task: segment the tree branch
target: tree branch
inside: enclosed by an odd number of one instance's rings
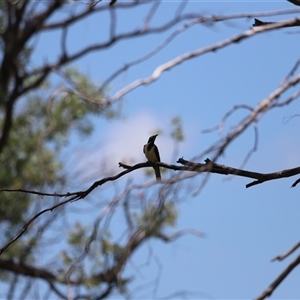
[[[32,194],[51,197],[71,197],[64,202],[55,205],[48,210],[53,210],[59,206],[68,202],[74,201],[85,198],[88,195],[95,189],[100,186],[109,181],[114,181],[135,170],[148,167],[152,167],[156,165],[168,169],[176,171],[188,171],[202,173],[204,172],[215,173],[223,175],[233,175],[256,179],[258,180],[245,185],[247,188],[267,181],[289,177],[291,177],[300,174],[300,167],[293,168],[270,173],[261,173],[239,169],[216,163],[207,158],[204,164],[188,161],[180,157],[177,162],[183,165],[183,166],[168,164],[161,162],[154,163],[148,162],[141,163],[131,166],[119,162],[119,166],[127,169],[113,176],[103,178],[100,180],[94,182],[87,190],[83,191],[60,193],[51,193],[21,189],[0,189],[0,192],[16,192]]]
[[[266,298],[267,297],[271,296],[271,295],[274,291],[280,284],[290,273],[294,268],[300,264],[300,254],[295,260],[291,262],[283,272],[276,278],[274,282],[272,282],[268,288],[260,295],[254,300],[262,300]]]
[[[113,96],[105,100],[111,103],[118,101],[122,97],[138,87],[143,85],[147,85],[157,80],[161,76],[163,72],[167,71],[190,59],[200,56],[207,53],[216,51],[234,43],[238,43],[243,40],[253,36],[264,32],[282,28],[289,26],[300,25],[300,19],[298,18],[293,19],[278,23],[266,25],[267,26],[257,27],[253,28],[226,40],[207,47],[201,48],[194,51],[188,52],[175,58],[174,59],[159,66],[153,71],[152,75],[143,79],[139,79],[133,82],[121,89]]]
[[[271,261],[275,261],[278,260],[280,261],[284,259],[290,255],[296,250],[300,247],[300,241],[285,253],[283,255],[279,255],[273,258]]]
[[[23,66],[21,62],[20,55],[24,50],[24,46],[32,36],[36,33],[43,22],[52,15],[54,11],[58,9],[62,5],[64,1],[56,0],[51,3],[45,10],[37,14],[28,20],[24,20],[24,15],[26,15],[25,4],[19,8],[8,3],[7,9],[9,14],[9,26],[7,26],[2,36],[4,43],[3,56],[0,74],[0,103],[5,106],[5,112],[4,121],[2,127],[2,134],[0,140],[0,154],[8,141],[9,135],[12,125],[14,105],[18,97],[27,90],[23,86],[25,76],[20,76],[20,71]],[[49,70],[45,70],[35,84],[30,85],[30,89],[36,87],[42,83],[48,74]],[[12,82],[14,86],[11,93],[9,87]],[[25,24],[22,24],[22,19]]]
[[[133,166],[129,166],[119,162],[119,166],[127,169],[118,174],[110,177],[107,177],[93,183],[87,190],[63,194],[53,193],[54,194],[34,191],[30,191],[22,189],[1,189],[0,192],[22,192],[44,196],[69,197],[68,199],[41,211],[30,219],[23,227],[19,234],[10,241],[3,247],[0,250],[0,255],[13,243],[23,235],[31,223],[44,213],[52,211],[65,204],[85,198],[88,195],[95,189],[100,186],[109,181],[113,181],[135,170],[156,165],[172,170],[187,171],[202,173],[204,172],[215,173],[223,175],[232,175],[258,179],[246,185],[246,188],[268,181],[283,178],[289,177],[300,174],[300,167],[280,171],[271,173],[259,173],[230,167],[215,163],[208,159],[205,160],[205,164],[191,162],[181,158],[177,161],[185,166],[182,166],[166,164],[162,162],[156,163],[147,162],[145,163],[140,163]],[[172,178],[170,180],[166,182],[172,182]]]
[[[52,290],[62,299],[70,299],[60,291],[58,289],[53,282],[66,285],[71,283],[66,281],[61,278],[57,276],[45,269],[38,268],[31,265],[21,263],[17,263],[11,259],[7,260],[3,259],[0,259],[0,269],[12,272],[17,275],[20,275],[37,279],[41,279],[47,282],[51,290]],[[75,281],[72,281],[71,284],[76,285],[84,284],[84,280],[79,280]],[[75,298],[84,298],[88,299],[89,297],[82,295]]]
[[[203,237],[204,235],[202,232],[193,228],[191,229],[184,229],[177,232],[171,235],[167,235],[161,232],[156,233],[155,236],[156,237],[164,241],[165,242],[171,242],[179,238],[184,235],[189,234],[195,235],[195,236],[199,237]]]
[[[300,6],[300,0],[286,0],[294,4],[295,5]]]
[[[261,173],[244,170],[234,168],[223,165],[217,164],[213,162],[208,159],[205,160],[206,164],[202,164],[190,162],[185,160],[182,158],[177,161],[185,165],[185,166],[189,166],[191,171],[196,171],[216,173],[226,175],[232,175],[245,177],[249,178],[258,179],[246,185],[246,188],[268,181],[278,179],[294,176],[300,173],[300,167],[289,169],[279,171],[271,173]]]
[[[50,30],[59,29],[63,27],[69,26],[93,14],[98,12],[110,10],[110,6],[97,6],[99,7],[93,6],[87,6],[87,8],[76,15],[73,15],[61,21],[54,22],[47,24],[43,24],[41,30],[46,31],[46,30]],[[143,5],[147,4],[147,2],[141,1],[134,1],[132,2],[121,2],[114,6],[115,9],[125,9],[132,8],[138,5]]]

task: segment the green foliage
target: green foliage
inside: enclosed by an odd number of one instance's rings
[[[36,236],[28,236],[21,241],[17,241],[13,243],[9,249],[9,251],[6,251],[0,256],[5,259],[10,259],[8,258],[13,257],[15,262],[19,262],[29,264],[33,262],[34,258],[33,249],[37,246],[38,242],[38,237]]]
[[[30,114],[31,122],[36,122],[35,131],[39,131],[46,141],[54,142],[56,148],[63,145],[67,142],[70,129],[76,130],[80,134],[85,136],[91,133],[93,129],[92,121],[86,116],[101,116],[107,118],[113,118],[117,116],[117,111],[111,108],[103,102],[103,94],[99,93],[95,85],[84,75],[80,73],[74,68],[68,68],[65,73],[68,86],[60,87],[56,88],[52,93],[48,93],[50,88],[47,84],[43,85],[44,90],[31,96],[26,106]],[[46,98],[44,97],[45,93],[49,96]]]
[[[105,237],[101,238],[101,247],[103,255],[106,255],[108,259],[109,259],[114,262],[119,260],[119,258],[123,255],[124,251],[124,247],[120,246],[119,244],[113,243],[107,238],[103,238]]]
[[[72,273],[75,278],[85,278],[84,283],[88,289],[93,287],[93,278],[90,279],[91,269],[95,268],[95,266],[99,267],[101,264],[100,260],[102,257],[101,255],[93,256],[92,261],[93,265],[89,268],[89,265],[82,260],[76,263],[76,266],[73,265],[75,261],[77,261],[78,256],[82,256],[85,251],[88,242],[89,236],[88,238],[89,231],[87,227],[83,226],[80,222],[76,222],[72,230],[68,234],[68,251],[63,251],[60,253],[60,257],[62,264],[62,266],[59,271],[61,279],[65,278],[70,267],[75,268],[74,272]],[[88,247],[90,247],[89,256],[92,256],[93,250],[93,243]]]
[[[58,188],[65,185],[66,179],[63,173],[63,163],[59,157],[60,151],[66,144],[71,133],[75,131],[82,135],[86,136],[92,132],[93,126],[90,116],[97,115],[104,117],[114,117],[118,114],[109,107],[102,107],[103,96],[90,81],[88,77],[73,69],[66,70],[68,82],[72,82],[73,88],[67,87],[61,87],[54,89],[49,83],[44,82],[39,91],[35,91],[19,101],[14,114],[13,125],[9,133],[9,140],[0,157],[0,176],[1,188],[17,189],[21,188],[29,190],[39,190],[41,186],[45,189],[54,187]],[[19,228],[28,217],[31,206],[31,195],[23,193],[18,195],[6,192],[1,194],[0,209],[0,222],[5,222],[9,225],[2,235],[6,236],[6,240],[11,238],[15,233],[14,228]],[[4,110],[0,107],[0,124],[1,128],[4,118]]]
[[[173,127],[173,129],[171,133],[171,136],[175,141],[180,142],[184,140],[184,136],[183,131],[181,119],[180,117],[173,117],[175,118],[171,119],[171,124]]]
[[[80,99],[81,104],[85,104],[86,109],[87,109],[92,113],[99,114],[103,114],[107,119],[115,118],[118,114],[117,110],[112,109],[109,104],[103,101],[103,94],[99,90],[98,86],[90,81],[89,78],[81,74],[77,69],[73,67],[66,70],[64,74],[69,82],[70,86],[72,89],[73,95],[76,99]]]
[[[151,204],[147,205],[140,216],[135,215],[135,220],[139,227],[143,227],[147,228],[148,233],[155,236],[159,232],[167,226],[174,226],[176,222],[177,216],[177,211],[175,206],[173,202],[164,203],[159,206]]]
[[[38,243],[38,237],[34,236],[30,237],[27,237],[21,241],[22,240],[19,240],[15,242],[10,246],[9,251],[5,251],[1,256],[2,259],[11,259],[13,256],[13,261],[16,263],[20,262],[22,264],[27,264],[29,265],[34,262],[34,250]],[[0,280],[3,281],[7,282],[11,281],[15,279],[12,273],[8,271],[2,270],[0,273]]]
[[[104,263],[106,268],[112,267],[124,252],[124,248],[116,243],[112,243],[110,239],[111,237],[108,231],[102,234],[100,239],[96,238],[91,243],[90,236],[92,229],[83,226],[81,223],[77,222],[74,226],[73,230],[68,233],[68,252],[64,251],[60,253],[60,257],[64,266],[59,271],[61,278],[65,278],[67,270],[72,266],[73,267],[74,261],[77,261],[77,258],[82,256],[85,252],[89,260],[81,260],[76,263],[76,270],[71,274],[76,278],[82,278],[85,286],[87,289],[98,288],[101,283],[97,277],[90,275],[100,273],[103,269]],[[87,246],[89,250],[86,252]],[[100,250],[99,247],[99,242],[100,244]]]
[[[36,121],[33,116],[34,112],[32,107],[29,106],[21,113],[16,116],[10,134],[9,144],[4,149],[0,157],[0,180],[2,188],[19,189],[19,188],[32,189],[38,188],[42,185],[52,186],[55,184],[63,184],[64,179],[60,173],[62,166],[56,156],[55,152],[45,145],[41,130],[36,127]],[[19,194],[17,198],[16,195],[9,193],[3,193],[0,202],[0,222],[7,221],[13,226],[23,221],[23,218],[29,208],[30,198],[29,194]]]
[[[76,222],[74,227],[73,231],[69,232],[68,237],[68,243],[73,246],[79,247],[83,247],[81,246],[84,245],[86,238],[86,228],[78,222]]]

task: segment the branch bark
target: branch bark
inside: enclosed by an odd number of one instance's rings
[[[274,291],[285,278],[290,274],[292,270],[300,264],[300,254],[296,259],[289,264],[284,270],[270,285],[262,294],[258,296],[255,300],[262,300],[270,296],[271,296]]]

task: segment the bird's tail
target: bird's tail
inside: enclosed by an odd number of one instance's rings
[[[157,182],[158,181],[162,181],[161,180],[160,168],[157,166],[155,166],[154,169],[156,177]]]

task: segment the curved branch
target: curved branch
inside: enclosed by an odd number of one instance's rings
[[[256,179],[256,180],[246,185],[246,188],[268,181],[278,179],[295,176],[295,175],[300,174],[300,167],[289,169],[279,171],[271,173],[261,173],[244,170],[234,168],[219,164],[213,162],[208,159],[205,160],[206,164],[195,163],[187,161],[182,158],[178,160],[178,162],[190,167],[190,171],[201,172],[208,172],[221,174],[226,175],[232,175],[239,176]]]
[[[300,167],[293,168],[270,173],[261,173],[239,169],[215,163],[209,159],[205,159],[205,163],[197,163],[186,160],[180,157],[177,162],[183,165],[183,166],[168,164],[161,162],[154,163],[148,162],[141,163],[131,166],[119,162],[119,166],[127,169],[113,176],[103,178],[100,180],[96,181],[87,189],[83,191],[60,193],[50,193],[31,190],[19,189],[0,189],[0,192],[15,192],[32,194],[51,197],[70,197],[70,198],[44,211],[51,211],[66,203],[79,200],[84,198],[92,192],[93,190],[109,181],[114,181],[133,171],[143,168],[157,166],[176,171],[185,171],[201,173],[205,172],[221,174],[222,175],[233,175],[256,179],[256,181],[246,185],[248,187],[271,180],[295,176],[295,175],[300,174]],[[172,179],[165,181],[167,182],[172,181]],[[2,253],[0,249],[0,255]]]
[[[26,14],[26,4],[23,4],[20,8],[17,6],[13,6],[8,2],[8,10],[10,10],[11,15],[15,14],[15,18],[10,18],[9,20],[10,24],[6,28],[2,35],[4,42],[3,56],[0,73],[0,91],[1,97],[0,101],[5,105],[5,115],[2,127],[2,134],[0,140],[0,154],[7,143],[12,125],[14,105],[17,99],[20,95],[20,91],[24,89],[23,85],[25,76],[21,77],[19,73],[22,65],[19,55],[24,51],[24,46],[34,34],[38,32],[41,25],[48,18],[63,4],[62,1],[57,0],[49,4],[47,8],[35,15],[29,20],[24,21]],[[35,87],[41,83],[45,78],[48,72],[44,70],[41,77],[41,81],[38,80],[32,86]],[[10,92],[10,86],[14,80],[13,92]]]
[[[294,4],[295,5],[300,6],[300,1],[298,0],[286,0]]]
[[[275,261],[278,260],[280,261],[284,259],[290,255],[296,250],[300,247],[300,241],[285,253],[281,255],[279,255],[273,258],[271,261]]]
[[[288,82],[284,82],[273,92],[266,98],[259,102],[258,106],[246,117],[239,122],[234,128],[223,140],[224,141],[219,142],[215,145],[211,146],[206,152],[216,151],[215,157],[214,155],[213,160],[214,161],[226,150],[224,149],[248,128],[248,127],[254,123],[257,123],[260,118],[267,112],[273,108],[284,106],[289,104],[298,97],[300,96],[300,92],[297,92],[293,95],[282,102],[278,101],[281,96],[285,92],[290,88],[294,86],[300,82],[300,75],[296,76]]]
[[[149,84],[157,80],[162,74],[162,73],[171,69],[188,60],[202,55],[207,53],[216,51],[234,43],[238,43],[243,40],[253,36],[260,33],[277,29],[283,28],[289,25],[300,25],[300,18],[297,18],[287,21],[254,28],[246,31],[233,37],[223,41],[210,46],[198,49],[194,51],[188,52],[175,58],[174,59],[159,66],[154,70],[151,76],[141,79],[136,80],[118,91],[115,95],[105,100],[111,103],[118,101],[122,97],[132,91],[138,87]]]
[[[68,199],[41,211],[31,218],[23,227],[19,234],[10,241],[3,247],[0,250],[0,255],[13,243],[23,235],[28,228],[30,224],[40,216],[47,212],[51,212],[59,207],[68,203],[82,199],[89,195],[93,190],[109,181],[113,181],[135,170],[147,167],[152,167],[155,165],[173,170],[186,171],[201,173],[205,172],[214,173],[225,175],[233,175],[256,179],[256,180],[246,185],[246,188],[268,181],[283,178],[289,177],[300,174],[300,167],[280,171],[272,173],[258,173],[234,168],[223,165],[217,164],[208,159],[205,160],[205,164],[191,162],[180,158],[177,162],[183,164],[182,166],[166,164],[162,162],[156,163],[147,162],[145,163],[140,163],[133,166],[128,166],[119,162],[119,166],[127,169],[113,176],[107,177],[94,182],[87,190],[62,194],[52,193],[54,194],[32,191],[27,191],[19,189],[15,190],[3,189],[0,192],[23,192],[47,196],[69,197]],[[178,177],[173,180],[171,179],[166,182],[178,181]]]
[[[17,263],[11,259],[7,260],[3,259],[0,259],[0,269],[12,272],[17,275],[20,275],[37,279],[41,279],[47,282],[51,290],[52,290],[62,299],[70,299],[65,295],[56,287],[54,282],[67,285],[70,282],[63,281],[60,277],[55,275],[47,270],[48,269],[43,269],[35,267],[22,263]],[[70,283],[73,284],[78,285],[84,283],[84,281],[74,281]],[[88,299],[88,296],[81,295],[75,298],[84,298]]]
[[[102,11],[110,10],[110,6],[87,6],[87,8],[83,11],[77,14],[78,15],[73,15],[61,21],[59,21],[47,24],[44,24],[40,29],[44,31],[49,30],[59,29],[66,26],[69,26],[95,13]],[[133,2],[121,2],[117,4],[119,5],[114,5],[114,9],[118,8],[119,9],[125,9],[134,7],[138,5],[148,4],[147,3],[147,1],[143,1],[139,2],[140,1],[135,1]]]
[[[187,229],[185,229],[178,231],[175,233],[171,235],[167,235],[161,232],[156,233],[155,236],[156,237],[164,241],[165,242],[171,242],[179,238],[184,235],[189,234],[196,235],[194,236],[200,237],[204,237],[204,234],[200,231],[193,228],[189,229],[188,227]]]
[[[271,296],[274,291],[282,282],[290,273],[296,266],[300,265],[300,254],[295,260],[291,262],[281,274],[276,278],[274,282],[272,282],[268,288],[260,295],[256,298],[254,299],[257,300],[262,300],[270,296]]]
[[[48,281],[56,280],[56,276],[46,270],[30,266],[25,264],[17,263],[12,260],[10,260],[0,259],[0,268],[5,270],[14,272],[16,274],[32,277],[37,278],[44,279]]]

